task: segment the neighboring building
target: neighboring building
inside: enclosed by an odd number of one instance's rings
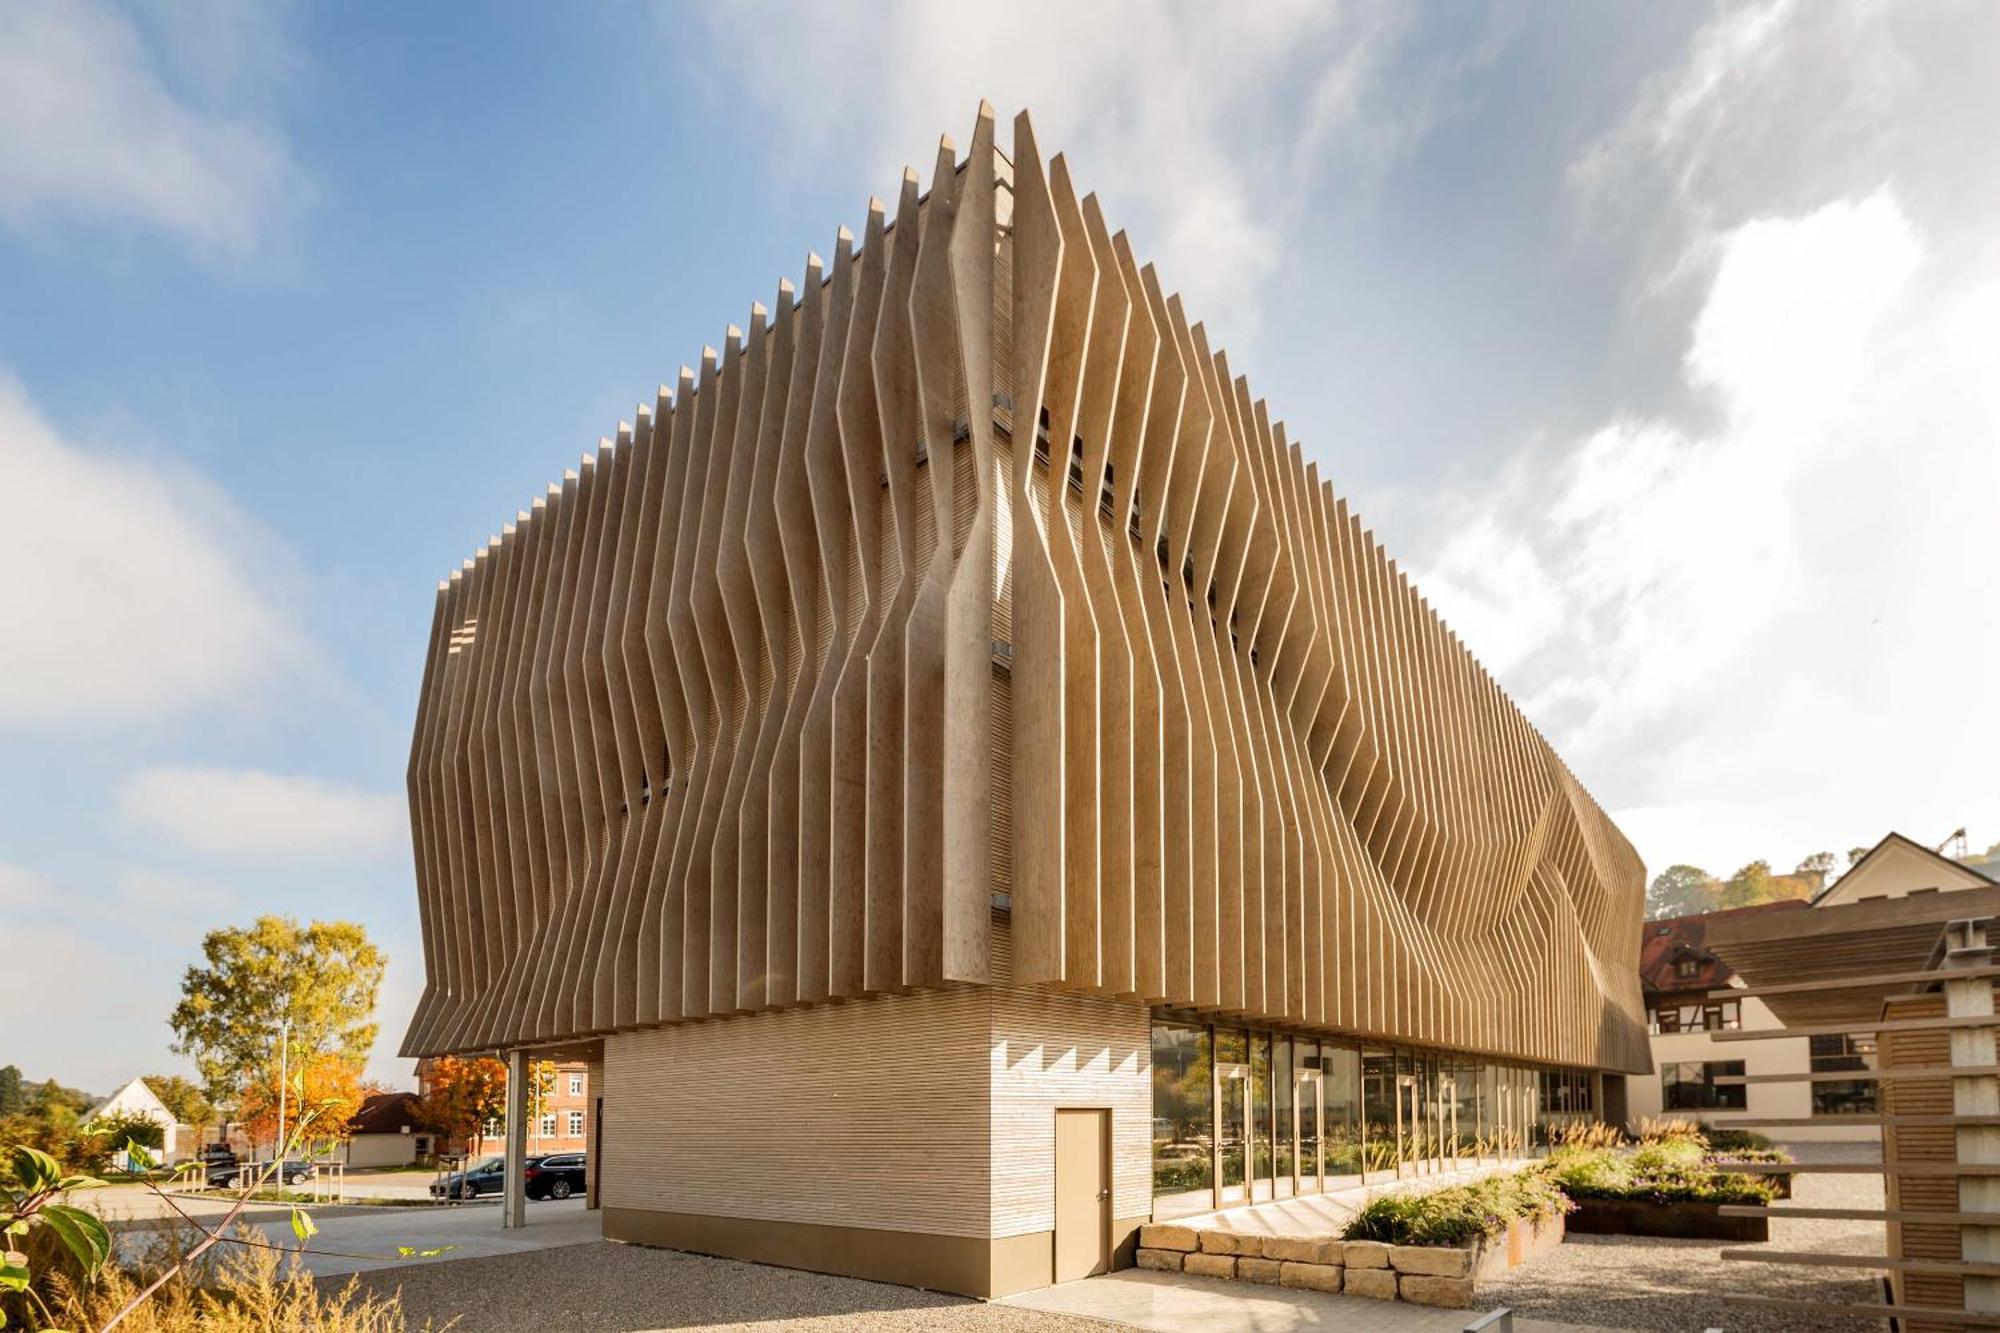
[[[531,1108],[527,1147],[530,1153],[579,1152],[587,1151],[589,1118],[592,1107],[589,1091],[589,1068],[583,1062],[559,1062],[554,1065],[550,1092],[537,1098],[538,1104]],[[419,1088],[415,1100],[429,1095],[432,1087],[432,1061],[427,1058],[419,1060],[416,1070]],[[496,1120],[486,1132],[482,1146],[489,1152],[497,1148],[503,1128]],[[439,1140],[437,1151],[459,1153],[471,1151],[471,1143]]]
[[[337,1149],[338,1158],[349,1168],[375,1168],[416,1164],[430,1158],[433,1136],[421,1128],[415,1115],[418,1095],[407,1091],[369,1094],[348,1124],[349,1136]]]
[[[1043,1285],[1119,1263],[1145,1219],[1318,1191],[1444,1155],[1532,1138],[1549,1117],[1624,1115],[1623,1076],[1649,1068],[1636,966],[1644,870],[1624,837],[1162,286],[1018,121],[1010,158],[983,114],[963,165],[944,144],[929,196],[907,175],[893,222],[875,205],[858,251],[850,238],[677,381],[440,586],[408,773],[428,981],[403,1047],[411,1056],[501,1050],[587,1061],[606,1236],[984,1295]]]
[[[178,1162],[192,1155],[196,1147],[197,1131],[192,1127],[180,1124],[160,1099],[145,1083],[143,1077],[136,1077],[88,1110],[81,1122],[85,1124],[100,1118],[118,1115],[143,1118],[160,1126],[162,1130],[163,1158],[168,1163]]]
[[[1825,1073],[1873,1067],[1877,1044],[1870,1033],[1775,1036],[1767,1041],[1715,1040],[1716,1032],[1776,1030],[1782,1025],[1761,998],[1709,1000],[1710,990],[1742,986],[1726,963],[1706,948],[1706,932],[1715,922],[1771,913],[1804,912],[1844,903],[1992,887],[1995,881],[1893,831],[1817,896],[1644,923],[1640,967],[1656,1076],[1629,1082],[1629,1110],[1632,1118],[1665,1115],[1686,1116],[1722,1126],[1738,1121],[1801,1121],[1768,1130],[1773,1136],[1790,1140],[1878,1141],[1878,1127],[1843,1122],[1843,1118],[1877,1111],[1876,1084],[1866,1081],[1734,1083],[1715,1080],[1806,1071]]]
[[[1928,893],[1943,893],[1994,886],[1999,881],[1897,833],[1891,831],[1843,875],[1812,900],[1815,907],[1885,898],[1898,898]]]

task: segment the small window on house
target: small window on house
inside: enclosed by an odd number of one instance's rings
[[[1713,1081],[1718,1077],[1743,1076],[1746,1062],[1740,1061],[1694,1063],[1666,1063],[1662,1064],[1663,1106],[1665,1110],[1747,1109],[1747,1086],[1740,1084],[1718,1084]]]
[[[572,1072],[568,1077],[568,1092],[570,1096],[575,1097],[583,1095],[584,1075]]]
[[[574,1139],[583,1137],[585,1121],[584,1112],[578,1109],[573,1109],[567,1112],[567,1137]]]
[[[1681,978],[1691,978],[1697,974],[1700,964],[1696,958],[1689,956],[1676,961],[1676,975]]]
[[[1811,1070],[1816,1073],[1832,1073],[1873,1069],[1875,1062],[1875,1038],[1855,1035],[1811,1036],[1809,1045]],[[1833,1116],[1852,1114],[1874,1114],[1877,1110],[1877,1083],[1869,1080],[1815,1082],[1812,1086],[1812,1115]]]
[[[553,1113],[549,1113],[542,1116],[540,1121],[539,1132],[542,1137],[555,1137],[557,1132],[557,1116]]]

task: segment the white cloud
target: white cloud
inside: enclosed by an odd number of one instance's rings
[[[0,909],[18,911],[46,908],[52,901],[51,886],[46,876],[24,867],[0,862]]]
[[[127,906],[144,911],[157,911],[171,914],[197,909],[211,911],[232,905],[236,900],[235,895],[208,882],[143,868],[129,868],[119,878],[120,900]]]
[[[155,767],[139,772],[121,784],[117,796],[119,812],[128,821],[160,833],[187,848],[204,853],[253,859],[341,859],[373,856],[393,847],[405,836],[406,808],[399,793],[378,793],[303,776],[207,767]]]
[[[249,5],[161,6],[146,26],[99,0],[70,0],[66,3],[0,5],[0,224],[30,230],[77,219],[146,226],[171,233],[206,257],[242,255],[260,247],[274,217],[296,205],[309,189],[281,134],[252,90],[262,81],[244,71],[293,64],[276,22]]]
[[[1248,6],[1047,0],[1001,6],[961,6],[904,0],[857,14],[839,7],[705,6],[700,11],[714,41],[719,87],[746,94],[775,117],[794,171],[832,159],[843,172],[865,172],[856,185],[888,195],[906,162],[928,177],[938,132],[950,133],[962,152],[978,100],[985,96],[1005,119],[1026,106],[1044,155],[1067,152],[1079,189],[1100,191],[1111,225],[1130,228],[1141,256],[1156,262],[1167,288],[1185,293],[1189,310],[1238,351],[1256,339],[1259,290],[1277,274],[1298,233],[1310,174],[1321,155],[1340,153],[1348,166],[1344,194],[1366,190],[1370,174],[1425,130],[1451,71],[1402,71],[1392,85],[1384,76],[1412,16],[1394,9],[1294,0]],[[772,78],[773,33],[789,48],[810,53],[806,78]],[[675,40],[691,12],[677,7],[661,11]]]
[[[202,479],[171,467],[76,444],[61,437],[13,380],[0,373],[0,467],[16,500],[0,533],[0,624],[8,627],[0,655],[0,726],[51,726],[80,720],[129,718],[161,713],[216,699],[236,697],[296,651],[295,631],[259,590],[244,566],[245,526],[225,499]]]
[[[1940,109],[1897,39],[1943,49],[1941,34],[1891,32],[1879,7],[1774,4],[1726,10],[1697,36],[1685,61],[1643,88],[1628,120],[1588,151],[1572,178],[1604,216],[1655,212],[1635,248],[1635,290],[1699,283],[1682,338],[1681,407],[1615,416],[1569,444],[1525,446],[1502,476],[1445,496],[1422,583],[1611,808],[1652,867],[1689,860],[1724,873],[1757,856],[1787,865],[1809,852],[1869,844],[1891,827],[1928,842],[1965,823],[1977,842],[2000,838],[2000,776],[1990,763],[2000,704],[1989,678],[2000,649],[1991,530],[2000,508],[2000,258],[1988,239],[1994,195],[1976,179],[1959,191],[1938,188],[1952,163],[1937,148]],[[1950,112],[1985,124],[2000,108],[1991,80]],[[1957,136],[1960,175],[1991,151]]]

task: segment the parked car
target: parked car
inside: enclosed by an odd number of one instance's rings
[[[312,1163],[296,1159],[288,1159],[266,1179],[265,1173],[272,1165],[268,1162],[243,1162],[232,1153],[226,1155],[204,1154],[205,1181],[211,1187],[237,1187],[247,1178],[267,1184],[296,1185],[309,1177],[314,1169]]]
[[[564,1153],[544,1156],[530,1161],[526,1170],[526,1196],[531,1199],[549,1198],[559,1200],[583,1193],[586,1187],[586,1159],[583,1153]]]
[[[454,1172],[431,1184],[429,1189],[432,1197],[470,1199],[483,1195],[502,1192],[504,1181],[504,1159],[494,1157],[460,1171]]]

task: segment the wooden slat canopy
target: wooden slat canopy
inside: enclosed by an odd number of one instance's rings
[[[512,1046],[911,989],[989,982],[993,895],[1006,895],[1017,981],[1548,1064],[1649,1069],[1636,963],[1645,876],[1633,848],[1147,264],[1018,118],[1009,156],[983,109],[964,160],[943,142],[926,193],[912,170],[894,200],[751,314],[440,585],[408,774],[427,976],[405,1054]]]

